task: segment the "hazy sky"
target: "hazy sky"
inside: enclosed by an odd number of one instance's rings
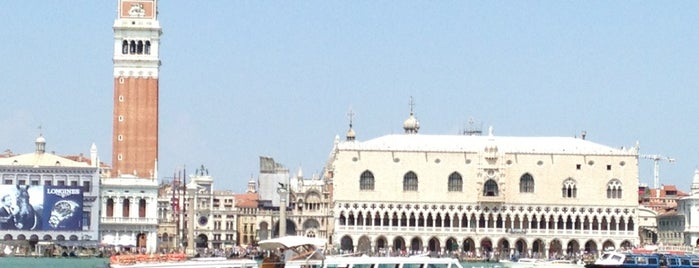
[[[472,117],[484,130],[492,125],[496,136],[578,136],[585,129],[589,140],[613,147],[632,147],[638,140],[642,154],[659,154],[677,159],[676,163],[660,162],[661,183],[674,185],[687,192],[699,160],[699,118],[696,103],[699,96],[699,1],[208,1],[159,1],[159,19],[164,32],[161,42],[159,175],[167,178],[185,165],[188,173],[205,164],[219,188],[243,192],[248,179],[259,176],[259,156],[271,156],[295,174],[300,166],[307,178],[322,171],[336,135],[343,138],[348,128],[347,112],[352,109],[357,140],[367,140],[387,134],[402,133],[402,123],[409,115],[409,100],[412,95],[422,134],[458,134]],[[113,87],[113,24],[117,11],[117,0],[84,1],[0,1],[0,96],[1,114],[0,150],[9,149],[16,153],[32,153],[39,128],[47,140],[47,150],[62,154],[88,154],[94,141],[104,162],[111,163]],[[653,161],[640,159],[640,181],[653,185]]]

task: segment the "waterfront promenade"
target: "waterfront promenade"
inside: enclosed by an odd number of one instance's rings
[[[0,257],[0,267],[13,267],[18,268],[31,267],[44,268],[42,267],[59,268],[109,268],[109,259],[105,258],[62,258],[40,257]],[[462,264],[464,268],[501,268],[503,266],[496,262],[463,262]]]

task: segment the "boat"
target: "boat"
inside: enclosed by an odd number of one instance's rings
[[[185,258],[183,254],[152,254],[150,255],[121,255],[111,258],[109,267],[114,268],[180,268],[178,267],[187,268],[258,268],[259,266],[257,261],[249,259],[228,259],[221,257],[193,258]]]
[[[528,258],[521,258],[516,261],[500,260],[500,264],[507,268],[523,268],[546,267],[571,268],[583,268],[584,266],[583,262],[578,262],[570,260],[551,260]]]
[[[671,253],[640,253],[604,252],[602,256],[593,263],[585,266],[585,268],[612,268],[616,267],[633,268],[682,268],[699,267],[699,256],[695,255],[690,255]]]
[[[604,267],[622,266],[626,258],[626,254],[624,253],[613,251],[605,251],[600,257],[591,264],[586,265],[586,268]]]
[[[286,261],[283,268],[299,268],[303,267],[324,268],[357,268],[376,267],[381,268],[385,267],[398,268],[417,268],[421,267],[438,268],[463,268],[458,259],[452,258],[434,258],[426,256],[413,256],[391,257],[370,257],[365,255],[363,256],[328,256],[321,260],[317,259],[309,259],[307,260],[301,259]]]
[[[424,255],[416,256],[384,257],[371,257],[364,255],[360,256],[352,255],[331,255],[327,256],[323,254],[324,241],[319,239],[296,236],[288,236],[259,242],[259,246],[263,249],[270,250],[282,250],[285,252],[293,251],[293,254],[268,258],[263,260],[261,268],[361,268],[371,267],[382,268],[388,267],[393,268],[418,268],[422,267],[437,268],[463,268],[458,259],[452,258],[432,258]]]

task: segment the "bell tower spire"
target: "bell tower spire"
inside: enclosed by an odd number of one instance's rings
[[[118,175],[128,174],[153,177],[157,172],[158,144],[158,122],[159,68],[161,64],[159,56],[160,39],[162,32],[157,16],[157,0],[117,0],[118,4],[116,18],[113,26],[114,34],[114,49],[113,53],[114,77],[113,138],[112,163],[113,170]]]

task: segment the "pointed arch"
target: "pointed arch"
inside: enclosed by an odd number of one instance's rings
[[[497,183],[492,179],[490,179],[486,181],[483,188],[483,196],[499,196],[499,191]]]
[[[366,254],[370,254],[371,250],[371,242],[368,236],[364,235],[358,239],[357,252],[360,252]]]
[[[354,247],[352,238],[349,236],[344,236],[341,238],[340,247],[341,245],[341,250],[348,252],[354,252]]]
[[[428,250],[431,252],[437,252],[441,251],[441,244],[438,238],[434,237],[432,237],[428,242]]]
[[[415,172],[409,171],[404,175],[403,182],[403,191],[418,191],[418,177]]]
[[[374,245],[375,252],[383,252],[381,251],[387,252],[385,251],[387,248],[388,244],[387,240],[385,236],[382,235],[375,239],[375,247]]]
[[[393,243],[393,249],[398,251],[405,250],[406,248],[406,244],[404,238],[400,236],[398,236],[394,238]]]
[[[622,184],[620,180],[616,179],[611,179],[607,184],[607,198],[610,199],[621,199],[622,197]]]
[[[459,250],[459,246],[458,243],[456,239],[452,237],[451,237],[446,240],[445,250],[448,252],[457,251]]]
[[[347,219],[344,212],[340,212],[340,214],[338,222],[340,226],[342,226],[346,225]]]
[[[423,244],[422,240],[418,237],[414,237],[411,241],[410,249],[413,251],[422,251],[423,245]]]
[[[533,193],[534,191],[534,179],[531,174],[527,173],[524,173],[520,178],[520,193]]]
[[[368,170],[365,170],[360,176],[360,190],[363,191],[371,191],[375,190],[375,180],[374,176],[372,172]]]
[[[473,253],[476,251],[475,241],[471,238],[466,238],[462,243],[462,248],[464,252],[468,252]]]
[[[454,172],[448,176],[448,191],[451,192],[462,192],[463,190],[463,182],[462,177],[458,172]]]
[[[567,178],[567,179],[563,181],[562,188],[562,197],[565,198],[576,198],[577,196],[577,187],[576,182],[575,180],[571,178]]]

